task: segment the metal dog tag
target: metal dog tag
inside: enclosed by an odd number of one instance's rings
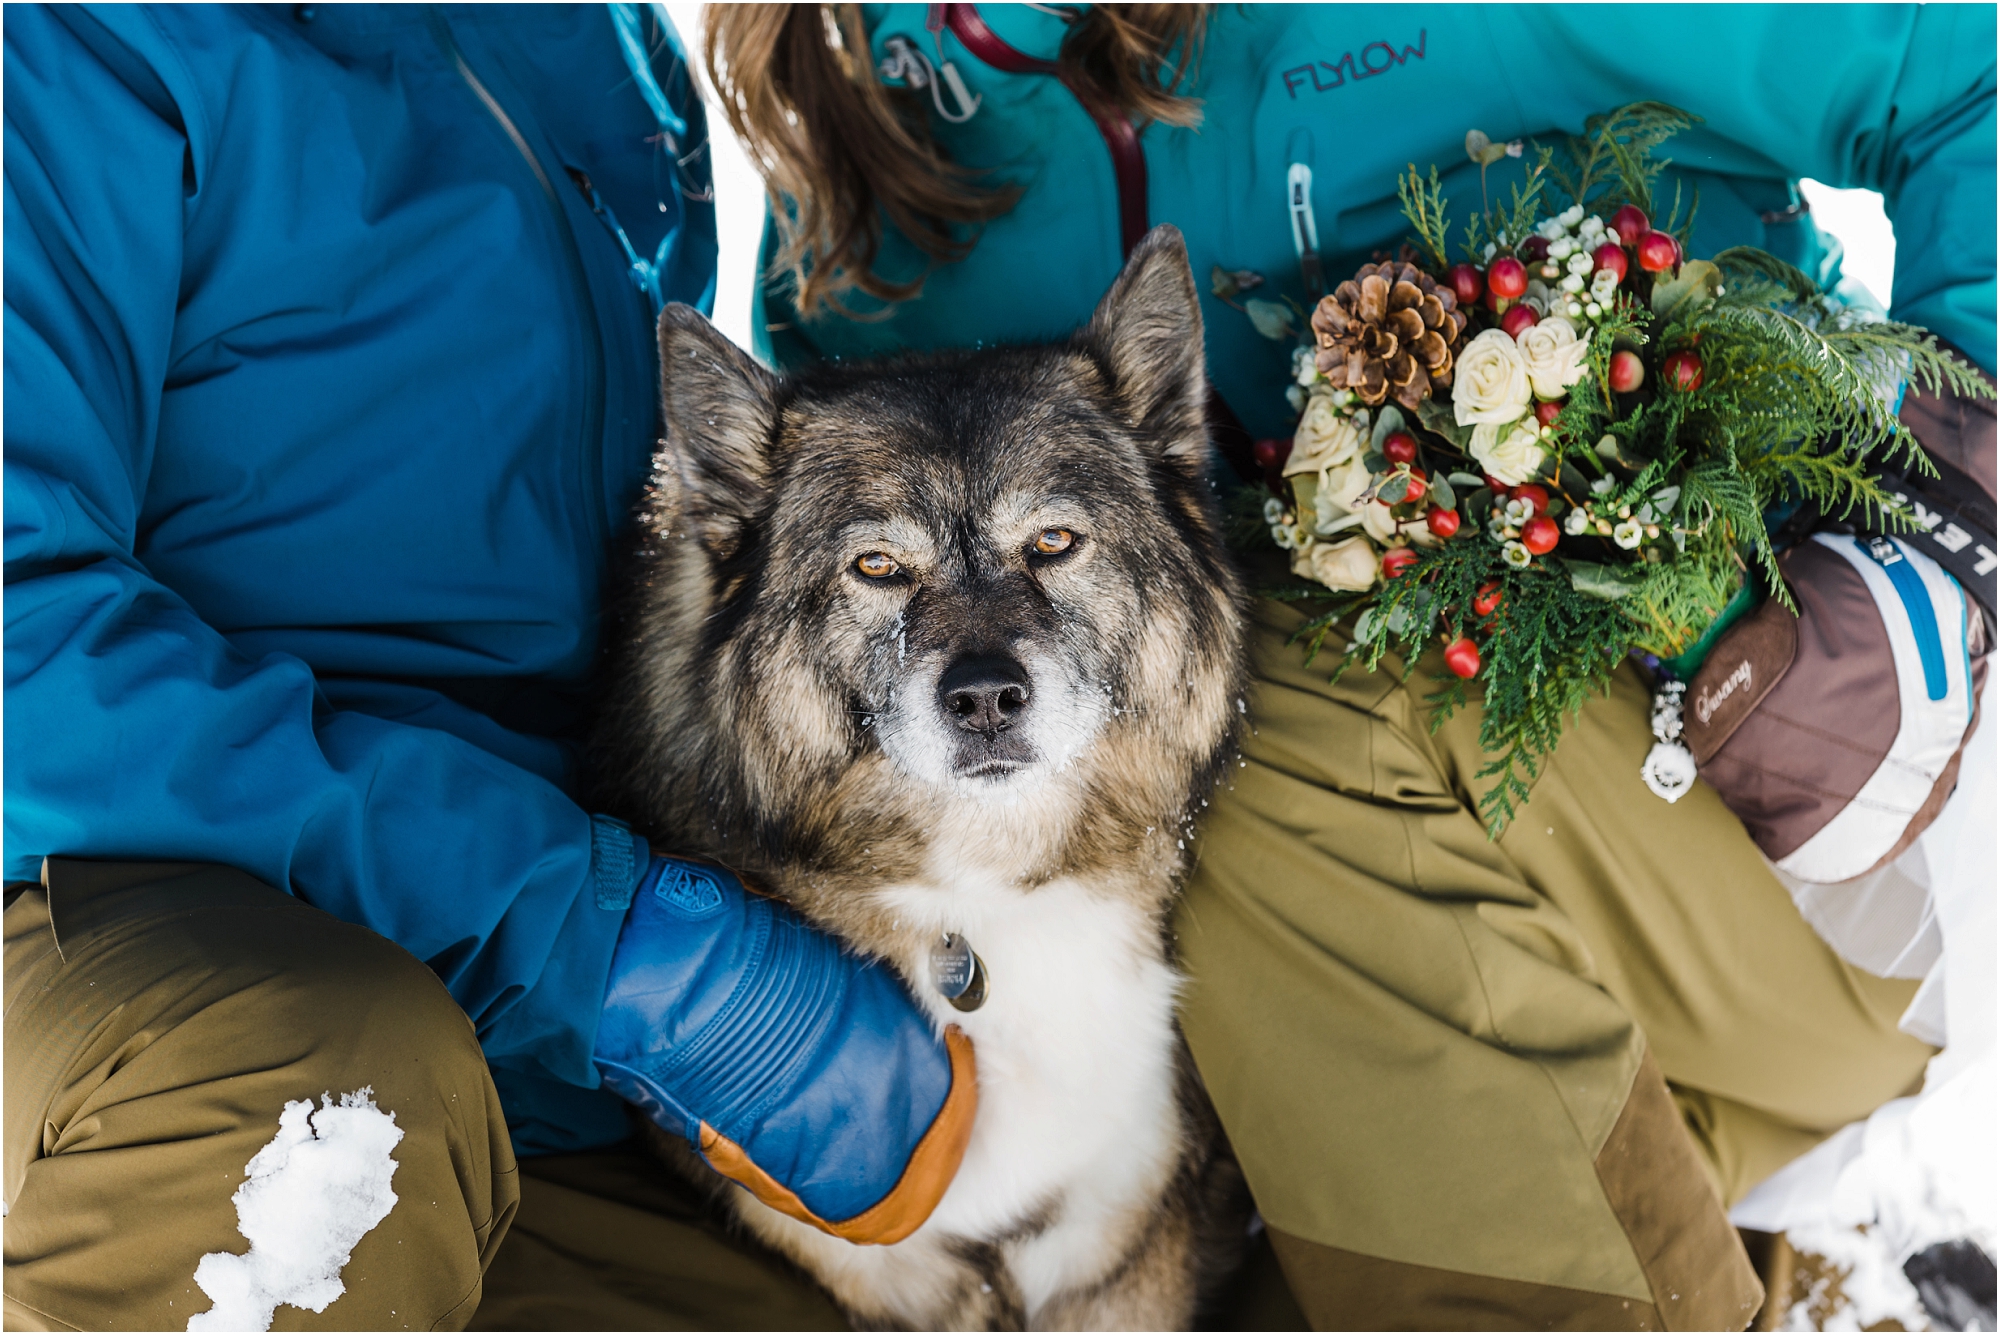
[[[977,1009],[985,1002],[987,990],[986,972],[982,962],[963,937],[948,933],[931,952],[931,965],[936,988],[958,1011],[969,1012]]]

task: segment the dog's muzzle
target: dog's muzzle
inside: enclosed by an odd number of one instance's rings
[[[936,699],[945,724],[957,739],[952,767],[963,777],[999,777],[1034,761],[1034,748],[1021,733],[1033,696],[1032,680],[1026,668],[1010,654],[961,654],[939,677]]]

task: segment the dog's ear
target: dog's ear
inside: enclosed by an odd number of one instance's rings
[[[1143,236],[1084,331],[1084,338],[1109,367],[1132,424],[1155,443],[1164,456],[1201,466],[1207,449],[1206,406],[1208,392],[1199,301],[1182,235],[1174,226],[1162,224]]]
[[[733,551],[745,524],[761,512],[770,490],[769,444],[776,416],[776,379],[727,339],[697,310],[676,302],[663,308],[658,326],[665,436],[655,486],[675,489],[674,496],[660,498],[706,547],[720,555]]]

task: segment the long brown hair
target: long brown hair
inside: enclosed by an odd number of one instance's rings
[[[780,244],[771,269],[793,277],[795,307],[804,317],[829,312],[855,318],[843,298],[853,288],[891,305],[917,295],[925,276],[895,282],[874,272],[886,219],[934,263],[962,260],[975,243],[978,226],[1011,210],[1020,195],[1019,185],[981,181],[982,174],[953,162],[931,135],[927,100],[907,89],[886,87],[878,78],[858,4],[709,4],[705,10],[707,69],[727,120],[764,176]],[[1068,28],[1057,61],[1062,79],[1131,119],[1189,127],[1200,124],[1200,102],[1176,91],[1197,64],[1210,6],[1206,4],[1095,5]]]

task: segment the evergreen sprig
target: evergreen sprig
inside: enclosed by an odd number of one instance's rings
[[[1653,186],[1670,160],[1654,157],[1654,150],[1672,136],[1700,122],[1701,118],[1667,104],[1642,100],[1586,120],[1584,135],[1565,138],[1567,164],[1551,164],[1550,177],[1573,203],[1607,214],[1628,202],[1653,216]]]
[[[1416,241],[1437,271],[1442,272],[1449,264],[1446,252],[1447,236],[1446,201],[1436,165],[1432,165],[1427,179],[1420,175],[1412,163],[1398,182],[1398,193],[1403,212],[1416,230]]]

